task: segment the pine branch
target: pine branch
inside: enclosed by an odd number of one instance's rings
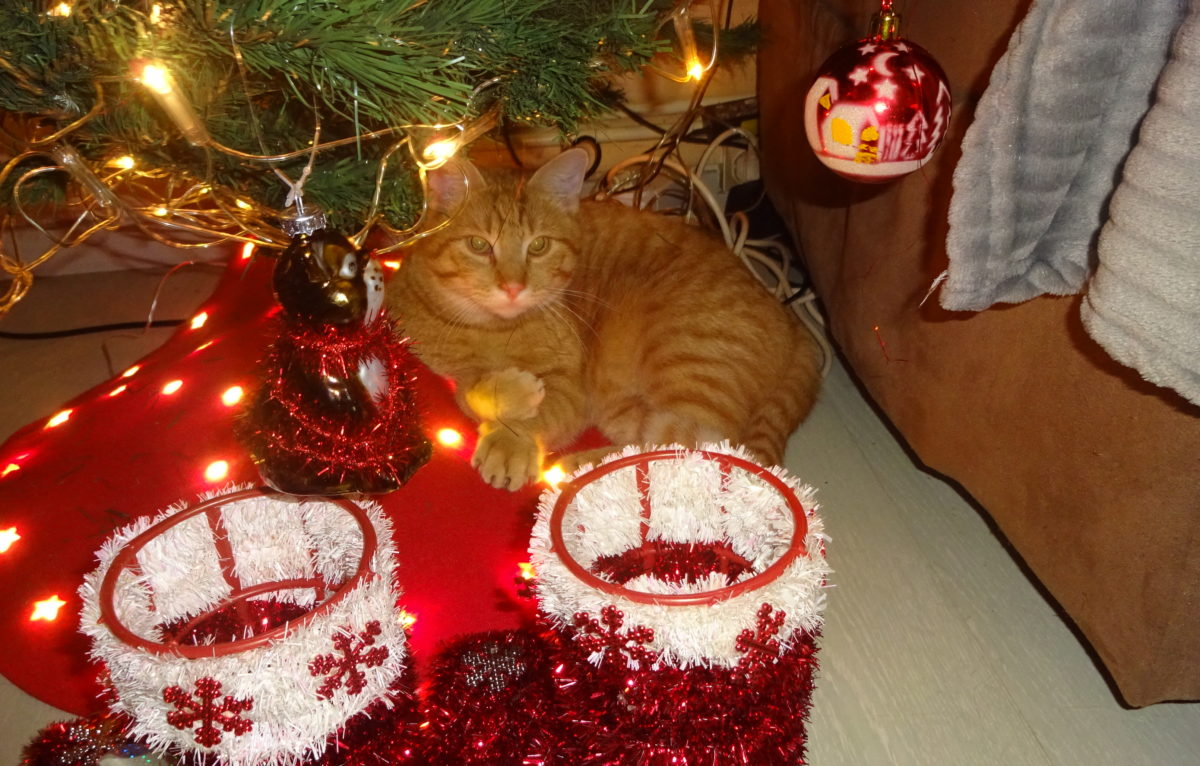
[[[149,93],[129,75],[137,60],[156,60],[174,72],[177,85],[219,145],[249,154],[277,154],[305,149],[319,121],[322,142],[416,124],[461,122],[495,106],[505,121],[554,126],[568,132],[582,119],[610,108],[596,88],[607,73],[633,70],[671,45],[657,36],[659,14],[673,3],[664,0],[165,0],[153,16],[150,3],[77,0],[69,17],[47,17],[43,1],[9,0],[0,4],[0,108],[39,126],[43,135],[66,126],[102,103],[104,108],[68,137],[85,158],[98,166],[115,156],[128,154],[168,176],[226,187],[229,194],[280,207],[286,190],[266,165],[186,143]],[[305,193],[342,227],[357,228],[366,217],[374,193],[378,162],[390,144],[367,140],[319,154]],[[402,150],[395,153],[380,196],[380,212],[393,227],[410,226],[420,203],[414,168]],[[304,156],[280,167],[296,179],[307,160]]]

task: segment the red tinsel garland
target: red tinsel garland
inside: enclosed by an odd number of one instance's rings
[[[650,766],[722,765],[787,766],[804,763],[805,731],[816,666],[814,637],[806,635],[773,663],[751,669],[699,668],[681,669],[670,667],[629,669],[616,653],[608,653],[598,668],[589,663],[586,655],[571,639],[557,643],[554,676],[558,692],[556,713],[564,748],[571,748],[564,762],[600,766],[635,763]]]
[[[553,764],[568,766],[794,766],[805,763],[806,723],[817,665],[815,636],[806,634],[774,661],[746,669],[647,667],[632,671],[615,651],[597,666],[591,664],[569,630],[542,625],[537,629],[467,635],[444,648],[433,665],[431,682],[419,711],[405,688],[411,688],[411,674],[398,684],[391,709],[380,701],[349,721],[314,765],[319,766],[375,766],[382,763],[439,766],[539,766]],[[138,745],[124,740],[108,718],[97,717],[48,727],[26,749],[25,766],[94,766],[101,754]]]
[[[69,721],[52,723],[41,730],[22,750],[21,766],[95,766],[102,757],[113,755],[130,759],[145,759],[146,764],[158,762],[141,743],[130,738],[127,732],[129,720],[119,715],[107,713]]]
[[[364,327],[317,326],[283,318],[275,320],[274,339],[262,363],[267,375],[248,412],[240,432],[269,482],[280,485],[279,477],[302,476],[302,487],[278,486],[285,491],[311,491],[315,494],[388,491],[402,485],[431,455],[431,446],[420,428],[420,415],[413,392],[417,363],[390,319],[382,316]],[[315,373],[317,378],[355,379],[363,362],[378,358],[387,376],[386,393],[372,402],[375,411],[366,419],[331,416],[297,380],[297,370]]]
[[[542,624],[542,630],[484,634],[459,640],[440,655],[423,711],[428,722],[422,750],[431,765],[463,764],[605,766],[793,766],[804,763],[807,718],[817,666],[815,636],[805,635],[773,662],[749,669],[646,667],[630,670],[617,653],[609,653],[599,667],[592,665],[574,640],[570,629],[558,630]]]
[[[532,631],[497,631],[467,636],[446,646],[439,654],[433,669],[431,684],[422,706],[427,723],[422,751],[431,766],[499,765],[544,763],[539,754],[558,748],[559,730],[547,727],[552,720],[550,710],[554,694],[548,645],[542,637]]]

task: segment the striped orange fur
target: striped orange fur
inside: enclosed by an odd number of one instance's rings
[[[481,421],[474,462],[487,482],[514,489],[537,477],[544,453],[568,447],[587,426],[596,426],[615,444],[691,444],[726,439],[745,446],[766,463],[779,463],[788,437],[811,408],[819,385],[819,350],[810,336],[718,239],[679,220],[609,202],[578,200],[588,159],[580,149],[561,154],[527,179],[513,173],[484,176],[466,162],[430,174],[430,209],[449,218],[445,226],[413,247],[389,290],[389,300],[417,354],[436,372],[455,379],[460,405]],[[598,454],[566,456],[567,467]]]

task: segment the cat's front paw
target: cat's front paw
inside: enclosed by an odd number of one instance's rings
[[[527,420],[535,417],[545,396],[545,388],[542,379],[529,372],[515,367],[487,374],[465,394],[466,404],[481,421]]]
[[[515,491],[538,478],[541,461],[541,448],[533,437],[498,423],[484,422],[479,429],[479,437],[471,464],[479,470],[481,477],[491,486]]]

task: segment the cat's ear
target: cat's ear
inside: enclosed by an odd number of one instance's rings
[[[475,166],[465,159],[454,159],[427,173],[428,207],[432,210],[452,215],[459,210],[469,194],[482,188],[485,184],[483,177]]]
[[[587,151],[581,148],[572,148],[560,154],[537,170],[529,181],[528,188],[552,200],[567,212],[573,213],[578,210],[580,197],[585,176],[591,164],[591,158]]]

